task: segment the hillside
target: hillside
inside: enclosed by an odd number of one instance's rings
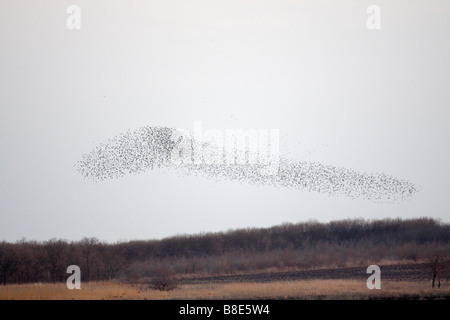
[[[67,277],[66,268],[70,265],[80,265],[83,280],[101,280],[117,278],[132,280],[150,278],[162,270],[168,270],[179,277],[200,276],[208,276],[268,271],[301,270],[315,268],[336,268],[371,265],[384,262],[395,263],[421,262],[426,261],[437,251],[447,255],[450,251],[450,224],[429,218],[403,220],[399,219],[388,219],[368,221],[361,219],[345,220],[322,223],[312,221],[294,224],[285,224],[268,228],[256,228],[235,230],[226,232],[191,235],[182,235],[160,240],[131,241],[112,244],[102,242],[95,238],[85,238],[80,241],[69,241],[61,239],[53,239],[44,242],[22,241],[15,243],[0,242],[0,278],[4,284],[13,283],[65,281]]]

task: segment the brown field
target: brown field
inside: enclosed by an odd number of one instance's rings
[[[218,276],[194,277],[184,278],[181,282],[187,284],[212,283],[245,282],[245,283],[252,282],[294,281],[301,280],[357,280],[364,284],[369,275],[366,272],[367,266],[360,267],[332,268],[318,269],[296,270],[277,272],[276,271],[245,274],[238,274]],[[431,276],[431,272],[427,263],[396,263],[392,264],[380,265],[382,272],[382,279],[396,281],[425,282],[429,281]],[[448,281],[448,274],[442,274],[443,281]]]
[[[431,289],[429,282],[396,281],[384,281],[380,290],[368,290],[365,283],[357,280],[333,280],[312,280],[278,281],[262,283],[247,283],[243,282],[200,284],[183,284],[170,291],[160,291],[146,288],[142,285],[121,284],[116,282],[92,282],[82,284],[81,290],[68,290],[64,284],[34,284],[0,286],[0,300],[7,300],[128,300],[195,299],[450,299],[450,285],[445,283],[438,289]]]
[[[183,299],[332,299],[450,299],[450,284],[447,278],[442,279],[441,287],[432,289],[426,264],[417,263],[415,264],[399,264],[382,266],[381,290],[369,290],[366,286],[367,275],[366,268],[359,267],[279,272],[272,272],[206,277],[193,277],[180,279],[178,287],[170,291],[160,291],[153,289],[146,283],[121,283],[117,281],[82,283],[82,290],[68,290],[64,284],[29,284],[0,286],[0,300],[28,299],[35,300],[140,300]]]

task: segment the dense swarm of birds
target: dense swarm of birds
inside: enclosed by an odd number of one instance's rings
[[[153,127],[149,126],[117,135],[106,142],[97,146],[90,152],[83,155],[76,165],[77,169],[84,177],[95,181],[116,178],[133,173],[137,173],[156,168],[164,168],[176,170],[181,174],[205,176],[212,179],[221,180],[225,179],[259,185],[267,185],[277,187],[293,188],[303,191],[324,193],[333,196],[346,196],[352,198],[361,198],[381,202],[397,202],[411,198],[418,189],[413,183],[384,174],[372,174],[360,172],[351,169],[326,165],[316,162],[294,161],[280,157],[276,167],[279,169],[270,174],[265,173],[268,163],[228,163],[221,158],[222,150],[217,153],[202,154],[202,161],[195,161],[191,155],[195,153],[196,143],[190,136],[180,135],[177,129],[162,127]],[[192,146],[192,152],[183,158],[177,154],[187,149],[183,146]],[[203,142],[201,146],[211,150],[211,146]]]

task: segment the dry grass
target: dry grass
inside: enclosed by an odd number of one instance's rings
[[[12,285],[0,286],[0,300],[100,300],[129,299],[137,300],[172,299],[363,299],[378,298],[399,299],[412,298],[416,299],[443,298],[450,298],[450,286],[447,282],[439,289],[431,289],[429,282],[382,282],[382,290],[368,290],[365,283],[357,280],[313,280],[309,281],[276,282],[264,283],[236,283],[214,284],[180,285],[177,289],[167,292],[162,292],[133,285],[110,282],[94,282],[82,284],[81,290],[68,290],[64,284]]]

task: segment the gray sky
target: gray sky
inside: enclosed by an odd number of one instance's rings
[[[432,216],[450,222],[449,180],[450,138],[448,127],[450,100],[450,4],[448,0],[371,1],[359,0],[326,1],[310,0],[149,1],[85,0],[59,1],[2,0],[0,8],[0,240],[14,241],[22,238],[44,240],[54,237],[77,240],[86,235],[109,241],[157,238],[178,234],[225,230],[244,227],[266,227],[276,224],[314,219],[321,221],[358,217],[368,218]],[[152,171],[97,183],[84,179],[73,167],[82,155],[119,133],[150,125],[192,129],[196,120],[202,121],[205,129],[255,128],[280,130],[281,152],[295,159],[345,167],[369,173],[381,172],[414,182],[421,189],[410,201],[387,204],[272,187],[257,187],[230,181],[218,182],[199,177],[178,175],[173,172]],[[68,30],[66,9],[71,3],[81,7],[81,30]],[[381,8],[381,30],[368,30],[366,9],[373,3]]]

